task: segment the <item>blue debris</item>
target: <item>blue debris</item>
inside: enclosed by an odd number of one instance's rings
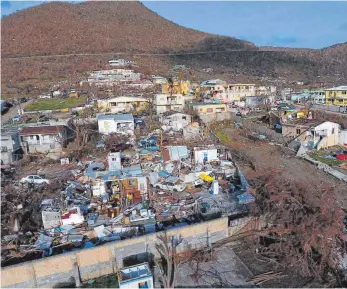
[[[39,238],[38,239],[35,244],[35,247],[38,249],[49,249],[51,246],[53,238],[49,236],[43,235],[45,234],[40,234]]]
[[[87,241],[84,246],[83,248],[85,249],[95,247],[95,246],[92,242],[88,241]]]
[[[253,195],[249,193],[244,193],[242,194],[237,196],[238,200],[239,200],[239,204],[248,204],[255,201],[255,199]]]
[[[161,171],[158,173],[160,177],[162,177],[166,178],[170,176],[170,174],[164,171]]]

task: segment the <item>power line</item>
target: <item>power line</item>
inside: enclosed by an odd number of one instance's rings
[[[141,53],[121,52],[115,53],[111,52],[105,53],[73,53],[67,54],[45,55],[26,56],[10,57],[5,57],[7,56],[2,57],[2,60],[16,60],[20,59],[41,58],[60,57],[83,56],[98,56],[117,55],[140,56],[175,56],[188,55],[209,54],[218,53],[241,52],[253,52],[251,53],[257,52],[261,53],[266,52],[278,52],[280,51],[268,50],[256,50],[236,49],[230,49],[226,50],[222,50],[202,51],[188,52],[166,53]]]

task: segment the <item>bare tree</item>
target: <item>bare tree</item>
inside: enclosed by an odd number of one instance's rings
[[[160,242],[156,244],[156,248],[160,256],[160,262],[155,262],[160,271],[161,278],[164,288],[174,288],[176,283],[177,273],[178,266],[181,264],[185,257],[177,253],[177,247],[184,241],[180,236],[178,237],[173,236],[169,237],[166,232],[164,234],[159,236],[158,238]]]

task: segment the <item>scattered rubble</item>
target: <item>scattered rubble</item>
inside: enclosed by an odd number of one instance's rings
[[[239,170],[224,147],[208,146],[195,146],[190,149],[184,145],[171,145],[169,138],[163,145],[163,137],[160,131],[155,131],[147,135],[139,136],[137,143],[133,138],[129,138],[129,145],[116,152],[105,153],[103,157],[95,158],[89,155],[78,161],[65,160],[49,163],[39,168],[31,164],[19,168],[20,174],[35,173],[44,175],[49,179],[49,184],[22,184],[16,181],[4,189],[2,195],[2,266],[13,264],[23,261],[62,253],[72,250],[97,246],[106,242],[130,238],[149,233],[164,230],[173,226],[182,226],[221,216],[229,216],[247,211],[247,203],[254,201],[244,185]]]

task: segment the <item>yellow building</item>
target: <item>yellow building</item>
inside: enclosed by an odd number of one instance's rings
[[[325,103],[329,105],[346,106],[347,106],[347,86],[338,86],[340,87],[336,87],[330,88],[325,90]]]
[[[172,93],[175,94],[181,94],[185,95],[189,93],[190,87],[190,81],[175,81],[173,84]],[[162,85],[162,94],[170,94],[171,92],[171,88],[169,84],[167,83],[163,84]]]
[[[226,90],[226,97],[225,101],[230,102],[239,101],[244,97],[248,97],[255,96],[256,94],[255,88],[255,84],[228,84]]]
[[[119,97],[114,97],[116,98],[98,100],[97,102],[98,108],[104,111],[108,111],[112,113],[118,113],[123,111],[127,112],[131,112],[134,111],[138,112],[147,108],[149,104],[149,99],[144,98],[140,97],[126,96],[121,96]]]
[[[193,109],[197,111],[198,115],[214,114],[215,113],[226,112],[227,110],[226,104],[222,103],[192,103],[191,105]]]

